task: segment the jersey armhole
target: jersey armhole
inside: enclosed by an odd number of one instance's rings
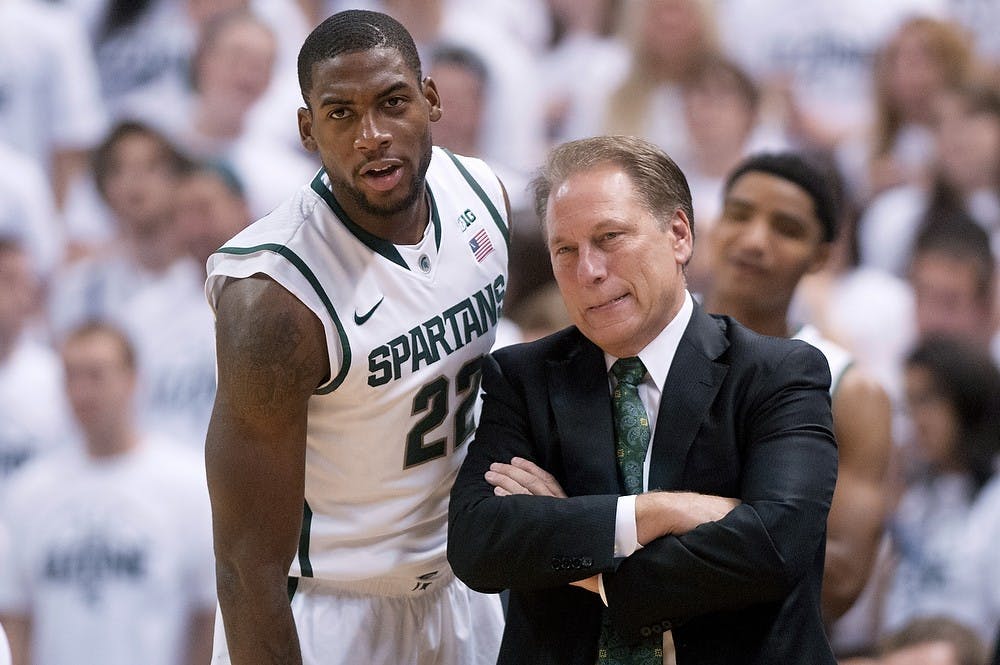
[[[494,222],[500,231],[508,248],[510,247],[510,231],[508,226],[493,200],[489,196],[468,169],[456,155],[446,148],[440,148],[451,160],[459,172],[471,188],[481,200],[489,212]],[[497,178],[497,186],[500,190],[502,197],[502,189]],[[496,178],[495,173],[492,177]]]
[[[343,383],[350,368],[352,356],[348,337],[331,300],[316,276],[306,263],[292,250],[284,245],[273,243],[267,243],[248,247],[225,246],[217,250],[216,254],[235,256],[246,256],[263,252],[268,252],[280,256],[293,266],[309,286],[319,305],[309,303],[310,299],[292,285],[250,262],[244,272],[264,274],[291,292],[308,307],[316,313],[327,329],[322,313],[325,312],[334,326],[340,345],[340,358],[339,371],[334,375],[334,361],[335,357],[328,341],[327,345],[330,358],[330,368],[331,378],[315,389],[314,394],[329,394]],[[248,278],[249,274],[235,274],[231,272],[213,272],[208,279],[223,277],[234,278]],[[211,283],[208,288],[210,302],[214,302],[214,289]],[[329,341],[332,331],[328,331],[327,336]],[[315,311],[322,306],[322,311]]]

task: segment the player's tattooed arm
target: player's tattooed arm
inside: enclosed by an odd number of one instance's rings
[[[287,596],[287,572],[297,547],[303,510],[307,400],[327,376],[329,364],[321,322],[308,308],[269,278],[255,277],[232,281],[222,290],[217,309],[218,391],[206,443],[206,461],[212,506],[219,596],[232,663],[300,663],[299,646]]]

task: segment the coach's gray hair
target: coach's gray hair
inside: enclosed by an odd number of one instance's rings
[[[662,229],[676,210],[684,211],[690,223],[692,238],[694,237],[694,220],[690,189],[686,177],[674,161],[662,149],[647,141],[633,136],[598,136],[564,143],[551,150],[544,165],[531,182],[530,187],[534,197],[535,210],[544,228],[546,224],[546,213],[548,198],[552,191],[573,175],[608,164],[620,167],[629,175],[641,202],[660,223]]]

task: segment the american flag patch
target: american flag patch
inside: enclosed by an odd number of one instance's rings
[[[469,241],[469,245],[475,256],[477,262],[482,262],[494,249],[490,239],[485,229],[480,229]]]

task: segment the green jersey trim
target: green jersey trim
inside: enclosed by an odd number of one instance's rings
[[[476,180],[461,162],[450,150],[441,148],[447,154],[461,174],[486,207],[502,235],[508,248],[510,245],[510,237],[509,230],[502,217],[495,205]]]
[[[336,327],[341,344],[343,356],[340,372],[327,384],[316,389],[313,394],[328,394],[337,388],[346,378],[351,362],[351,352],[348,337],[332,303],[316,276],[304,261],[292,250],[286,246],[274,243],[268,243],[249,247],[223,247],[216,251],[221,254],[242,255],[247,255],[263,251],[268,251],[278,254],[290,262],[303,276],[316,292],[328,312]]]
[[[298,551],[301,576],[306,577],[313,577],[313,570],[311,562],[309,558],[309,548],[313,513],[307,501],[303,502],[303,517],[299,543],[299,551]]]
[[[393,243],[372,234],[351,220],[321,178],[326,171],[320,170],[311,182],[311,187],[327,204],[333,212],[356,238],[370,249],[403,268],[409,270],[408,266]],[[436,248],[440,251],[441,237],[441,223],[435,200],[429,186],[425,186],[429,199],[430,215],[434,230]]]

